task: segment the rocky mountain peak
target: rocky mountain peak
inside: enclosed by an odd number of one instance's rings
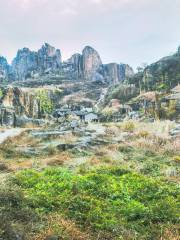
[[[16,56],[12,62],[12,69],[13,79],[11,80],[24,80],[27,78],[31,78],[34,73],[42,74],[48,70],[49,71],[55,71],[60,67],[61,63],[61,53],[59,49],[56,49],[47,43],[45,43],[37,52],[33,51],[32,51],[28,48],[19,49]]]
[[[49,70],[53,71],[59,68],[61,64],[62,60],[61,59],[61,53],[59,49],[55,49],[54,47],[47,43],[45,43],[38,51],[37,56],[38,54],[38,61],[39,65],[38,67],[41,72],[42,73],[48,69],[51,69]]]
[[[178,48],[178,54],[180,54],[180,45]]]
[[[93,48],[89,46],[87,46],[83,49],[82,54],[82,60],[83,66],[84,78],[87,79],[91,79],[102,64],[102,62],[100,56],[97,51]]]
[[[109,84],[116,84],[126,79],[126,77],[133,74],[133,70],[128,65],[124,64],[119,64],[115,63],[107,64],[103,65],[101,58],[99,54],[94,48],[90,46],[86,46],[83,50],[81,54],[77,53],[73,54],[71,58],[64,62],[62,62],[61,55],[61,51],[47,43],[44,43],[41,48],[37,51],[32,51],[26,47],[19,49],[16,56],[12,62],[12,66],[9,66],[6,60],[1,57],[0,64],[1,78],[6,78],[10,81],[22,81],[28,79],[36,78],[43,76],[50,77],[54,74],[65,79],[77,81],[79,80],[96,81],[103,82]]]
[[[0,81],[6,80],[8,78],[9,68],[10,68],[6,58],[2,56],[0,56]]]

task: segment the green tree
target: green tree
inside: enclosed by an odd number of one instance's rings
[[[47,91],[45,90],[38,90],[36,94],[37,94],[37,98],[39,99],[40,107],[41,112],[46,113],[51,113],[53,109],[53,104]]]
[[[0,88],[0,98],[4,97],[3,96],[3,92]]]

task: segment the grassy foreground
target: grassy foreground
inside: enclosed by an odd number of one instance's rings
[[[70,133],[64,135],[45,139],[41,138],[35,138],[27,131],[15,138],[7,139],[0,147],[0,240],[122,240],[179,240],[179,190],[178,186],[179,178],[179,138],[170,138],[169,131],[174,124],[169,122],[145,123],[123,122],[125,123],[110,123],[102,125],[95,125],[89,126],[92,134],[97,128],[101,130],[92,143],[87,148],[69,149],[63,151],[53,146],[53,142],[60,142],[71,143],[79,140],[81,135]],[[39,154],[26,153],[26,149],[32,149]],[[105,140],[96,145],[97,139]],[[46,146],[45,150],[39,152],[42,146]]]
[[[24,214],[26,222],[37,221],[43,225],[39,238],[33,239],[45,239],[44,233],[47,222],[42,223],[47,216],[51,216],[51,222],[49,226],[49,235],[55,234],[61,239],[162,239],[170,239],[167,234],[177,234],[176,230],[176,226],[178,222],[178,188],[174,184],[158,179],[151,178],[116,167],[102,167],[88,171],[83,174],[76,174],[64,168],[48,168],[42,171],[32,170],[27,170],[17,173],[14,180],[20,190],[22,195],[17,197],[13,204],[21,205],[19,214]],[[74,238],[62,231],[62,224],[58,225],[56,217],[74,222],[79,230],[80,228],[78,237]],[[80,233],[86,231],[86,237]],[[35,232],[35,225],[31,227]],[[30,220],[26,219],[28,214]],[[53,217],[55,220],[53,224]]]

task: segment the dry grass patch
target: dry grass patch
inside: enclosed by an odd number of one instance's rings
[[[135,130],[136,126],[134,122],[132,121],[126,121],[122,123],[121,128],[123,131],[129,132],[133,132]]]
[[[12,171],[22,170],[25,169],[29,169],[33,167],[33,162],[29,160],[26,160],[18,162],[17,161],[9,163],[9,169]]]
[[[59,153],[51,157],[48,157],[42,160],[41,161],[47,165],[50,166],[57,166],[62,165],[66,162],[70,161],[71,159],[71,157],[69,153],[65,152],[60,152],[62,153]]]
[[[48,219],[47,228],[45,229],[39,234],[32,238],[32,240],[49,240],[53,239],[79,240],[90,240],[91,238],[89,234],[81,231],[76,225],[73,221],[65,219],[62,217],[56,214],[57,215],[49,216]]]

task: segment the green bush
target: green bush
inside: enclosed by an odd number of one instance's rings
[[[45,214],[52,212],[59,212],[65,216],[70,218],[86,228],[90,228],[95,233],[101,232],[111,234],[111,239],[115,239],[122,234],[122,227],[130,231],[141,239],[145,236],[149,239],[152,237],[151,231],[152,225],[158,231],[158,224],[176,223],[178,220],[178,205],[177,201],[178,189],[174,184],[167,183],[159,180],[147,177],[116,167],[110,168],[100,168],[89,171],[83,175],[77,175],[63,168],[50,168],[40,172],[33,170],[26,170],[16,174],[16,183],[21,186],[31,205],[38,212]]]

